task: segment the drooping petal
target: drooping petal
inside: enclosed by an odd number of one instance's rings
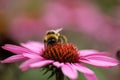
[[[79,52],[78,52],[80,56],[85,56],[98,55],[108,55],[108,52],[100,52],[96,50],[79,50]]]
[[[64,63],[55,62],[52,64],[58,68],[60,68],[63,64]]]
[[[21,43],[22,46],[31,50],[32,51],[36,52],[36,53],[40,54],[40,53],[44,48],[44,47],[43,43],[32,41],[30,41],[26,43]]]
[[[4,49],[10,51],[16,54],[20,54],[29,52],[29,50],[21,47],[19,46],[9,44],[5,44],[7,45],[1,47]]]
[[[69,78],[73,80],[76,80],[78,76],[77,70],[70,64],[68,63],[64,64],[61,66],[61,67],[63,74]]]
[[[49,64],[53,63],[53,61],[51,60],[42,60],[44,61],[37,62],[30,65],[31,68],[40,68]]]
[[[88,80],[98,80],[95,74],[91,75],[92,74],[84,74],[84,75],[87,79]]]
[[[88,80],[97,80],[97,78],[93,71],[84,66],[80,64],[75,63],[75,64],[72,65],[79,71],[82,72],[87,79]]]
[[[81,64],[77,63],[73,64],[72,64],[77,70],[85,74],[94,74],[94,72]]]
[[[36,58],[38,59],[30,59],[21,64],[19,68],[23,71],[25,71],[29,69],[30,68],[30,64],[40,61],[40,59]]]
[[[1,63],[10,63],[17,62],[28,59],[22,55],[15,55],[13,56],[12,56],[6,59],[1,61]]]
[[[79,60],[82,62],[96,66],[108,68],[109,67],[115,66],[119,64],[117,60],[106,56],[99,56],[101,55],[97,56],[99,55],[95,55],[93,56],[89,56],[84,59],[85,60]]]

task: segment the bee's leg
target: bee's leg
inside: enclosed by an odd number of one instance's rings
[[[47,47],[47,43],[44,39],[44,48],[46,48]]]
[[[67,43],[67,38],[63,35],[62,34],[59,38],[59,42],[62,43]]]
[[[67,43],[67,39],[66,36],[62,36],[63,40],[63,43]]]

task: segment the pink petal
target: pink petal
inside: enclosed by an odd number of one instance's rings
[[[16,55],[12,56],[0,62],[3,63],[11,63],[21,61],[27,59],[27,58],[22,55]]]
[[[102,67],[106,67],[106,68],[118,65],[119,64],[117,60],[109,57],[103,56],[93,55],[95,56],[91,56],[84,58],[87,60],[79,60],[82,62],[96,66]]]
[[[99,60],[110,62],[114,63],[118,63],[118,60],[115,59],[110,57],[99,55],[95,55],[93,56],[87,56],[86,59]]]
[[[30,51],[26,49],[19,46],[9,44],[5,44],[7,45],[1,47],[4,49],[10,51],[16,54],[21,54],[27,52],[28,52]]]
[[[93,71],[84,66],[80,64],[75,63],[75,64],[72,65],[79,71],[82,72],[87,79],[88,80],[97,80],[97,78]]]
[[[94,72],[81,64],[76,63],[72,65],[79,71],[85,74],[94,74]]]
[[[22,46],[26,48],[30,49],[30,50],[40,54],[40,53],[44,48],[44,47],[43,43],[32,41],[30,41],[26,43],[21,43]]]
[[[109,53],[107,52],[100,52],[96,50],[79,50],[79,52],[78,52],[80,56],[84,56],[97,55],[107,55]]]
[[[98,80],[95,74],[91,75],[92,74],[84,74],[84,75],[87,79],[88,80]]]
[[[58,68],[60,68],[63,64],[64,63],[55,62],[52,64]]]
[[[30,64],[40,61],[40,59],[30,59],[21,64],[19,68],[23,71],[25,71],[29,69],[30,68]]]
[[[77,70],[70,64],[68,63],[64,64],[63,64],[61,68],[64,75],[73,80],[76,80],[78,76]]]
[[[41,59],[43,59],[43,57],[39,56],[41,55],[31,53],[27,54],[29,53],[24,53],[23,56],[24,56],[31,59],[38,59],[36,58]]]
[[[30,65],[31,68],[40,68],[49,64],[53,63],[53,61],[51,60],[42,60],[44,61],[37,62]]]

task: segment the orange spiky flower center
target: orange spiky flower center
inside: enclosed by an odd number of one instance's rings
[[[68,62],[73,63],[78,62],[79,58],[79,56],[78,52],[76,48],[73,44],[56,44],[52,46],[51,45],[47,46],[43,52],[42,57],[45,57],[43,58],[48,59],[60,62]]]

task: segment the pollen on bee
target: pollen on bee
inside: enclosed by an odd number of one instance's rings
[[[61,62],[68,62],[73,63],[78,62],[79,58],[79,56],[78,52],[76,48],[73,44],[55,44],[54,46],[48,45],[50,46],[47,46],[43,52],[42,56],[47,59],[53,60]]]

